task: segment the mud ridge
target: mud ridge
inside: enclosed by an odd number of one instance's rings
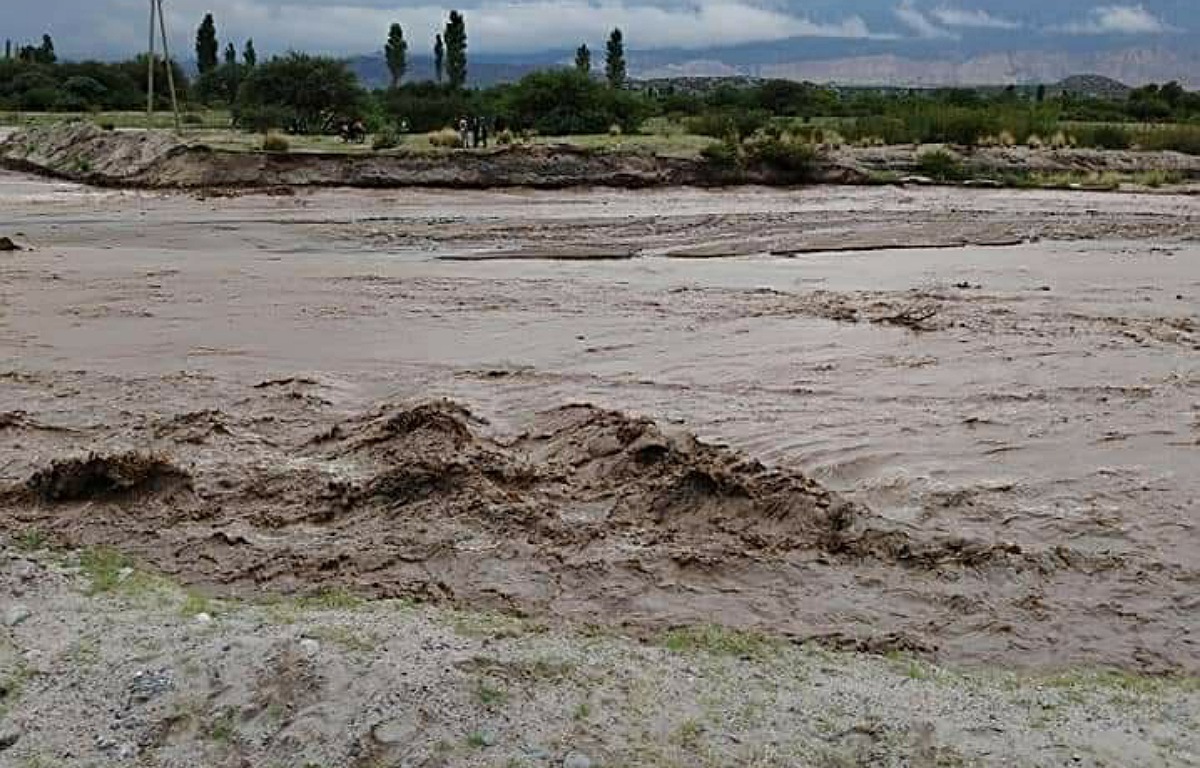
[[[191,480],[189,474],[161,457],[135,452],[109,455],[92,454],[84,458],[73,458],[55,461],[29,478],[25,485],[25,491],[36,500],[49,504],[60,504],[72,502],[102,502],[128,498],[137,494],[156,493],[187,486]]]
[[[155,442],[145,450],[53,460],[0,499],[0,521],[17,529],[34,527],[66,545],[112,545],[187,583],[234,594],[270,589],[287,593],[338,587],[377,597],[404,597],[532,615],[575,618],[649,629],[721,617],[734,625],[760,626],[797,638],[830,638],[835,646],[935,650],[940,639],[917,626],[865,626],[828,616],[815,620],[794,614],[794,594],[834,589],[850,575],[902,584],[914,579],[932,584],[1106,573],[1126,566],[1119,558],[1096,558],[1060,548],[1043,553],[964,537],[918,538],[799,472],[767,466],[736,451],[646,419],[585,404],[568,405],[533,415],[519,434],[501,434],[459,402],[439,400],[407,405],[386,404],[274,447],[227,430],[222,412],[199,411],[165,419],[149,432]],[[207,438],[218,433],[233,444],[214,451]],[[989,605],[971,603],[985,616]]]

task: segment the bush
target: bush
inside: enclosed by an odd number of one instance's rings
[[[407,125],[407,131],[419,134],[438,130],[444,126],[456,124],[462,116],[484,113],[484,105],[478,104],[476,92],[451,89],[435,83],[408,83],[396,89],[390,89],[379,97],[384,117],[394,125]]]
[[[462,140],[460,134],[455,130],[451,128],[445,128],[441,130],[432,132],[428,136],[428,141],[432,146],[440,148],[462,148]]]
[[[1080,146],[1101,149],[1124,150],[1129,148],[1133,142],[1133,136],[1125,127],[1114,125],[1101,125],[1097,126],[1083,126],[1076,128],[1073,132]]]
[[[402,140],[400,135],[393,129],[386,129],[374,135],[372,142],[372,150],[379,151],[393,149],[400,146]]]
[[[710,168],[723,172],[732,171],[740,165],[740,157],[738,145],[731,141],[722,141],[705,146],[700,153],[702,158]]]
[[[202,125],[204,121],[200,115],[195,113],[186,113],[182,118],[182,122],[187,125],[196,126]]]
[[[944,150],[932,150],[920,154],[917,159],[917,168],[923,174],[937,180],[944,181],[961,180],[965,175],[963,166],[955,156]]]
[[[572,69],[533,72],[514,85],[500,91],[496,98],[496,107],[502,116],[504,124],[520,129],[533,129],[544,135],[604,134],[616,126],[622,134],[636,132],[650,112],[650,106],[644,97],[626,90],[610,88],[588,76]]]
[[[1153,151],[1170,150],[1192,155],[1200,155],[1200,125],[1180,125],[1147,130],[1137,136],[1137,144],[1141,149]]]
[[[768,112],[761,110],[748,110],[744,111],[720,111],[708,112],[686,119],[685,124],[689,133],[725,140],[729,138],[740,140],[761,130],[770,122],[771,116]]]
[[[281,153],[290,151],[290,143],[286,137],[278,133],[271,132],[264,135],[262,146],[263,150],[269,152],[279,152]]]
[[[285,57],[276,57],[253,68],[240,87],[234,109],[235,122],[239,127],[257,129],[274,127],[298,134],[315,134],[328,131],[336,120],[358,116],[362,107],[362,94],[355,76],[341,60],[291,52]]]
[[[501,146],[508,146],[514,144],[516,140],[516,137],[512,131],[508,129],[504,129],[497,134],[496,139],[497,144]]]
[[[798,181],[810,180],[814,175],[818,167],[819,153],[813,144],[795,139],[774,139],[767,136],[744,143],[747,162],[781,174],[787,178]]]

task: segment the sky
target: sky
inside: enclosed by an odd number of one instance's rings
[[[1129,47],[1195,40],[1200,29],[1200,0],[560,0],[460,0],[457,6],[390,0],[164,0],[172,40],[181,57],[192,57],[194,30],[206,11],[214,14],[222,42],[233,40],[239,49],[246,38],[253,38],[261,55],[295,49],[343,55],[378,51],[392,21],[402,24],[414,52],[423,52],[453,6],[465,13],[472,53],[501,54],[572,49],[582,41],[598,47],[613,26],[622,27],[630,49],[698,49],[795,38],[845,42],[848,50],[861,41],[889,41],[910,50],[955,47],[1010,49],[1025,44],[1078,48]],[[62,56],[123,56],[145,46],[149,0],[0,0],[0,36],[24,42],[50,31]]]

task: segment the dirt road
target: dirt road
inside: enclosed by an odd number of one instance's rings
[[[0,174],[1,227],[24,250],[0,254],[0,521],[20,531],[40,530],[64,545],[116,545],[157,570],[223,595],[343,586],[367,595],[421,599],[646,630],[713,621],[852,648],[914,651],[953,663],[1045,668],[1102,663],[1143,671],[1200,672],[1197,520],[1200,474],[1200,218],[1194,197],[942,189],[861,189],[511,193],[329,191],[228,199],[101,191]]]

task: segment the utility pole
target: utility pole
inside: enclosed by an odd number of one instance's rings
[[[147,109],[147,113],[148,117],[153,115],[154,109],[154,80],[156,63],[155,42],[156,0],[150,0],[149,45],[147,90],[148,94]]]
[[[168,81],[175,127],[177,133],[181,132],[182,128],[173,73],[173,67],[170,59],[166,26],[162,6],[162,0],[157,0],[158,14]]]
[[[147,88],[148,94],[147,112],[148,116],[152,116],[154,112],[154,90],[155,70],[157,62],[155,37],[157,32],[160,36],[162,44],[175,128],[178,133],[182,129],[174,78],[169,49],[168,37],[162,5],[162,0],[150,0],[149,51],[148,78]]]

